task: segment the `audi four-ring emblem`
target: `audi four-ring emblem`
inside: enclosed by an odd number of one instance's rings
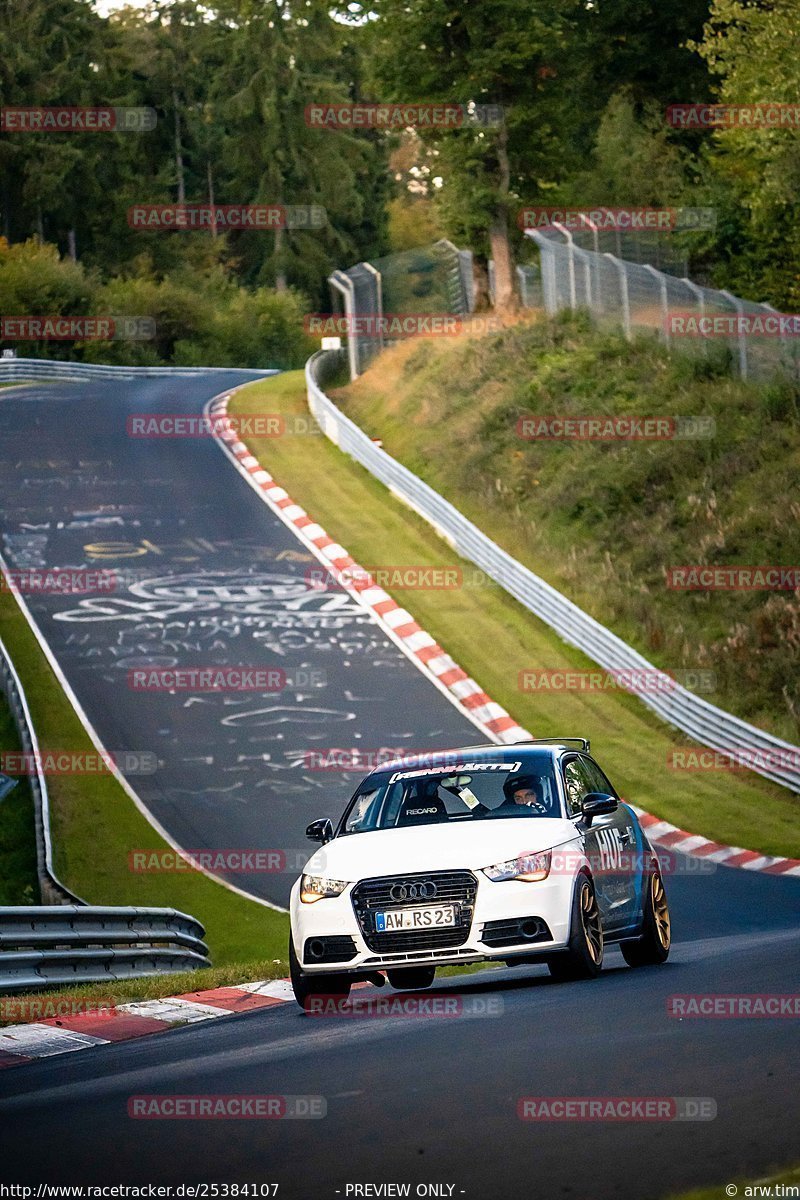
[[[408,900],[431,899],[437,895],[437,887],[431,880],[417,883],[398,883],[391,886],[390,893],[391,899],[396,902],[403,902]]]

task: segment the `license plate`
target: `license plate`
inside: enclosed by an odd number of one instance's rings
[[[396,930],[438,928],[456,925],[456,915],[455,906],[449,905],[424,907],[408,908],[375,913],[375,922],[376,932],[386,932]]]

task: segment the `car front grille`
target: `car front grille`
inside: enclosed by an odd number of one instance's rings
[[[460,870],[395,876],[363,880],[352,891],[352,902],[365,942],[370,950],[380,954],[423,952],[458,947],[465,942],[470,933],[478,882],[470,871]],[[456,926],[376,932],[375,913],[398,908],[427,907],[450,903],[456,907]],[[406,898],[401,897],[405,888]]]

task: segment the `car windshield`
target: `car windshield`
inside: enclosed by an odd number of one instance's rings
[[[433,824],[517,818],[557,817],[561,814],[552,761],[543,755],[538,761],[468,762],[440,767],[398,769],[370,776],[359,788],[347,809],[339,831],[340,835]]]

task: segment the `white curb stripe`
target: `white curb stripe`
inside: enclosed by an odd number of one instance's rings
[[[63,1053],[85,1049],[95,1045],[109,1044],[106,1039],[38,1023],[26,1025],[13,1026],[0,1030],[0,1052],[22,1055],[30,1057],[47,1057]]]
[[[168,997],[121,1005],[117,1009],[135,1016],[149,1017],[168,1022],[176,1022],[183,1021],[191,1023],[227,1014],[227,1010],[198,1002],[175,997]]]

